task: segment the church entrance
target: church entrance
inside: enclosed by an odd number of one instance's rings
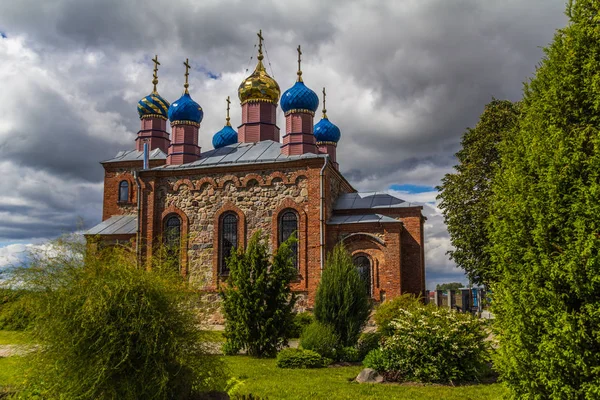
[[[368,296],[372,297],[371,271],[372,270],[371,265],[371,261],[369,257],[363,254],[360,254],[353,257],[353,262],[356,267],[358,271],[359,275],[364,283],[367,290]]]

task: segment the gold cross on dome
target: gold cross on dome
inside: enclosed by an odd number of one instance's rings
[[[302,54],[301,47],[299,44],[297,48],[298,56],[298,70],[297,74],[298,76],[297,80],[298,82],[302,82],[303,80],[302,81],[301,60],[301,56]]]
[[[188,89],[189,85],[188,80],[189,74],[189,70],[191,67],[189,64],[189,60],[190,59],[186,58],[186,61],[183,63],[186,68],[185,77],[185,85],[184,83],[185,93],[188,94],[189,94]]]
[[[158,65],[160,65],[157,55],[154,56],[156,57],[152,59],[155,65],[154,64],[153,80],[152,82],[154,86],[153,92],[156,92],[156,88],[158,81],[157,70],[158,72]]]
[[[230,100],[230,96],[228,96],[226,100],[227,104],[227,109],[226,124],[227,126],[231,126],[230,121],[229,110],[230,112],[230,105],[231,101]]]
[[[259,48],[258,53],[259,51],[258,59],[261,60],[263,59],[262,48],[262,43],[264,39],[262,35],[262,28],[257,34],[257,35],[259,39]]]
[[[323,118],[327,118],[326,111],[326,91],[324,86],[322,91],[323,95],[323,108],[322,110],[323,114]]]

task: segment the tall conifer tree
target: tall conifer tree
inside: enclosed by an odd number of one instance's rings
[[[498,266],[501,279],[494,289],[493,302],[500,342],[499,355],[496,366],[518,399],[600,399],[600,74],[600,1],[578,0],[567,5],[570,24],[557,32],[533,78],[525,87],[519,128],[501,146],[502,168],[494,181],[493,212],[490,219],[490,238],[493,245],[492,261]]]
[[[271,260],[265,241],[261,238],[261,232],[257,231],[251,238],[245,251],[233,252],[227,262],[230,270],[230,275],[226,285],[221,292],[223,299],[223,308],[226,319],[225,332],[226,339],[225,352],[233,355],[243,349],[253,356],[273,356],[286,344],[293,327],[293,309],[296,299],[289,286],[290,282],[297,276],[297,271],[293,264],[293,256],[289,245],[297,239],[293,236],[281,244]]]

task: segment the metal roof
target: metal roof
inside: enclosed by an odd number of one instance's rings
[[[364,192],[360,193],[349,193],[340,195],[334,205],[334,210],[374,209],[382,209],[420,206],[417,204],[411,203],[393,196],[384,192]]]
[[[102,162],[104,163],[116,162],[129,161],[143,161],[143,151],[131,150],[127,151],[121,151],[113,158]],[[167,155],[163,151],[158,148],[156,148],[149,153],[149,160],[161,159],[166,160]]]
[[[308,153],[290,156],[281,153],[281,143],[269,140],[259,141],[261,142],[249,143],[239,143],[204,152],[202,152],[200,159],[190,163],[178,165],[163,165],[152,169],[161,169],[176,170],[219,166],[224,165],[244,164],[267,163],[291,161],[301,159],[324,158],[325,154],[318,154]]]
[[[137,231],[137,215],[119,215],[117,216],[113,216],[90,229],[84,234],[89,235],[108,235],[131,234],[135,234]]]
[[[402,223],[402,222],[393,218],[379,214],[362,214],[360,215],[347,215],[332,216],[327,222],[327,224],[332,225],[350,224],[357,223],[374,223],[372,222],[387,223],[391,222],[394,223]]]

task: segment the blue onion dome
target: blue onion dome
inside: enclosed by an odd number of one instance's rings
[[[147,118],[156,117],[161,118],[165,120],[168,118],[169,102],[166,100],[156,92],[154,92],[139,101],[137,106],[138,112],[140,119]]]
[[[285,113],[297,111],[308,111],[314,115],[314,113],[317,109],[319,105],[319,99],[315,92],[306,86],[303,81],[299,80],[289,89],[284,92],[280,101],[281,108]]]
[[[238,135],[236,131],[229,125],[225,125],[222,129],[213,136],[212,143],[214,148],[217,149],[226,146],[234,144],[238,142]]]
[[[329,120],[326,115],[315,125],[313,130],[316,142],[331,142],[336,143],[340,140],[341,134],[340,129],[336,125],[329,121]]]
[[[180,97],[180,98],[171,104],[168,110],[168,117],[172,125],[180,123],[186,123],[199,124],[203,118],[203,111],[200,105],[193,100],[187,91]]]

